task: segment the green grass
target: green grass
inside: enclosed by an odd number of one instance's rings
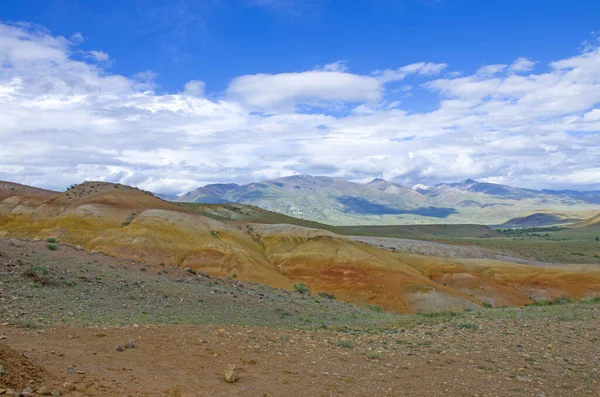
[[[47,285],[50,281],[50,272],[48,267],[41,265],[30,265],[23,273],[24,276],[28,278],[33,279],[35,283],[38,283],[42,285]]]
[[[336,346],[344,348],[351,349],[354,347],[353,343],[350,341],[341,341],[336,343]]]
[[[454,327],[460,329],[467,329],[476,330],[478,329],[478,325],[474,323],[470,322],[462,322],[464,323],[459,323],[453,324]]]

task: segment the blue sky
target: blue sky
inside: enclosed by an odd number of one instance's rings
[[[126,1],[25,0],[0,3],[0,59],[4,60],[0,74],[0,100],[5,100],[6,118],[0,133],[7,143],[0,159],[0,178],[57,188],[85,179],[113,180],[165,192],[180,192],[200,184],[221,181],[245,182],[300,173],[325,174],[361,181],[380,176],[405,184],[442,182],[471,178],[535,188],[600,188],[598,84],[600,66],[597,60],[600,1],[526,1],[422,0],[184,0]],[[13,150],[26,140],[36,138],[42,143],[35,151]],[[49,181],[44,168],[62,176]],[[61,121],[35,125],[30,119]],[[58,152],[64,157],[57,161],[52,158]]]
[[[456,70],[469,73],[486,64],[509,63],[518,57],[525,56],[544,62],[571,55],[590,34],[599,28],[600,2],[547,0],[542,3],[536,1],[424,0],[267,0],[261,1],[191,0],[126,0],[122,1],[25,0],[16,2],[3,2],[0,6],[0,17],[6,21],[26,21],[44,26],[54,34],[68,37],[78,31],[86,38],[81,49],[106,51],[113,60],[110,72],[131,76],[143,70],[150,70],[158,74],[159,90],[172,91],[180,89],[188,80],[197,79],[207,82],[207,92],[217,94],[226,89],[231,78],[245,74],[302,71],[337,60],[346,60],[354,73],[365,73],[420,61],[449,63]]]

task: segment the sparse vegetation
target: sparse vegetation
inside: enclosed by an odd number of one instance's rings
[[[453,325],[455,328],[462,329],[469,329],[474,330],[478,329],[478,325],[470,322],[464,322],[462,323],[457,323]]]
[[[47,244],[46,246],[48,250],[54,251],[58,249],[58,245],[56,244]]]
[[[336,299],[334,295],[330,293],[326,292],[319,292],[318,295],[320,297],[332,300]]]
[[[336,343],[336,346],[348,349],[352,349],[354,346],[352,342],[350,341],[340,341]]]
[[[306,284],[304,283],[300,283],[293,285],[294,292],[295,291],[301,294],[310,294],[310,290]]]
[[[24,272],[24,276],[32,279],[36,282],[44,285],[48,284],[50,280],[50,272],[48,267],[41,265],[30,265]]]
[[[47,239],[46,237],[46,242],[49,243],[55,243],[57,242],[56,238],[52,237],[48,237]]]

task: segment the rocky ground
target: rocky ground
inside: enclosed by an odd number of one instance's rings
[[[287,292],[246,283],[204,277],[174,269],[155,268],[102,255],[86,253],[60,244],[54,252],[46,247],[48,243],[0,239],[0,366],[0,390],[74,396],[490,396],[526,396],[539,397],[600,395],[600,305],[597,301],[508,309],[491,309],[472,312],[400,316],[345,304],[326,298]]]

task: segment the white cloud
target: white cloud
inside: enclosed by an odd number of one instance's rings
[[[99,62],[105,62],[109,61],[110,57],[106,52],[100,51],[95,51],[93,50],[89,52],[92,58]]]
[[[428,62],[418,62],[395,69],[390,69],[375,71],[374,74],[382,83],[401,80],[405,79],[408,75],[415,74],[426,76],[430,76],[438,74],[447,68],[447,64],[441,63],[440,64]]]
[[[531,65],[520,58],[507,67],[494,66],[470,75],[445,74],[443,78],[432,78],[446,69],[446,65],[421,62],[368,75],[349,73],[345,62],[340,61],[306,72],[240,76],[232,80],[225,98],[208,100],[202,80],[191,80],[177,93],[156,94],[153,90],[159,78],[154,72],[142,72],[130,78],[108,72],[101,63],[80,61],[73,58],[78,40],[54,36],[37,26],[0,25],[0,178],[58,189],[86,179],[117,181],[159,191],[181,192],[209,182],[230,181],[240,182],[301,173],[332,175],[359,180],[381,175],[408,184],[458,180],[469,177],[532,187],[577,187],[600,188],[597,176],[600,165],[600,51],[597,46],[578,55],[551,63],[544,72],[531,73]],[[400,102],[392,89],[386,89],[386,82],[402,80],[413,74],[429,80],[418,89],[429,89],[437,105],[433,111],[416,112],[404,96]],[[340,111],[328,111],[337,106]]]
[[[345,72],[348,70],[347,61],[338,60],[338,61],[328,64],[325,65],[322,69],[323,71],[338,72]]]
[[[252,108],[266,111],[281,110],[293,110],[295,105],[299,103],[309,103],[313,100],[355,102],[375,102],[382,98],[383,90],[378,80],[372,77],[364,76],[337,71],[307,71],[298,73],[266,74],[247,75],[235,78],[228,87],[228,92],[244,104]]]
[[[484,76],[492,76],[502,72],[507,69],[507,65],[501,64],[497,64],[493,65],[487,65],[482,67],[478,69],[477,74],[477,75]]]
[[[192,80],[185,84],[184,94],[185,94],[198,97],[202,97],[204,96],[205,88],[205,83],[202,81],[196,80]]]
[[[535,65],[535,62],[530,60],[526,58],[521,57],[516,60],[510,65],[509,70],[516,73],[529,71],[533,69]]]

